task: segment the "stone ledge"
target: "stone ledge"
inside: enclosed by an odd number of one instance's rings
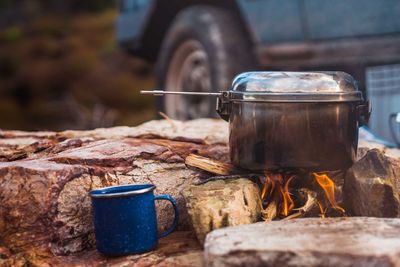
[[[347,218],[329,218],[325,219],[313,218],[296,219],[287,221],[274,221],[270,223],[260,223],[238,226],[216,230],[207,235],[205,246],[205,265],[210,266],[350,266],[380,266],[400,266],[400,219],[393,219],[358,217]]]

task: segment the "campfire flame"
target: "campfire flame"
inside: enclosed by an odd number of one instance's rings
[[[345,211],[338,203],[335,198],[334,183],[328,176],[327,174],[312,173],[316,182],[324,193],[324,196],[318,197],[318,201],[316,198],[309,198],[303,207],[295,208],[295,203],[289,190],[290,183],[296,176],[280,173],[273,173],[265,172],[265,180],[261,194],[261,199],[264,207],[265,207],[266,216],[265,220],[268,221],[272,220],[275,216],[279,215],[288,219],[293,218],[300,217],[313,205],[318,206],[320,211],[320,217],[325,218],[328,207],[326,205],[328,202],[332,208],[339,211],[344,215]],[[321,201],[321,197],[326,199],[325,201]]]
[[[294,207],[294,202],[290,195],[289,188],[289,184],[294,177],[294,176],[285,177],[283,174],[277,174],[265,173],[266,180],[264,184],[261,196],[262,201],[266,201],[269,203],[274,195],[276,191],[278,192],[281,200],[281,205],[280,214],[285,215],[283,216],[288,216],[290,212]]]
[[[272,183],[271,184],[270,178],[267,174],[266,176],[266,181],[265,181],[261,195],[261,199],[264,200],[265,197],[267,192],[268,192],[269,188]]]
[[[292,176],[286,180],[283,187],[279,187],[279,189],[283,199],[283,204],[282,213],[284,216],[288,216],[289,212],[294,208],[294,202],[291,197],[289,191],[289,185],[290,181],[295,177],[293,176]]]
[[[325,196],[333,208],[345,214],[345,210],[336,202],[334,190],[334,182],[325,174],[321,174],[313,173],[314,176],[317,182],[323,190],[325,194]]]

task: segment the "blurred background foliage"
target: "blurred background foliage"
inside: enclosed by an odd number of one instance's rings
[[[100,0],[67,0],[63,1],[47,0],[38,1],[32,0],[22,1],[0,0],[0,129],[40,130],[85,129],[118,125],[136,125],[154,117],[153,97],[139,95],[139,89],[154,87],[153,67],[138,59],[125,55],[118,49],[114,37],[114,20],[117,13],[114,1]]]

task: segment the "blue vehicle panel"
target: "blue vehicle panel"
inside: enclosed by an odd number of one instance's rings
[[[274,0],[236,0],[239,10],[250,33],[256,44],[265,45],[277,43],[300,42],[307,40],[316,40],[365,36],[400,33],[400,0],[375,1],[355,0],[339,0],[333,2],[329,0],[292,0],[288,1]],[[118,42],[137,40],[142,34],[148,21],[152,15],[152,10],[157,4],[157,0],[120,0],[121,10],[116,22],[116,37]]]
[[[241,12],[247,21],[250,30],[257,43],[274,43],[283,42],[300,41],[305,38],[304,28],[302,22],[301,5],[302,0],[281,1],[279,0],[260,0],[256,1],[238,0]]]
[[[307,18],[307,26],[310,39],[317,39],[338,38],[398,33],[400,32],[400,1],[396,0],[375,1],[353,0],[341,1],[319,0],[304,0],[305,6],[305,11]]]
[[[117,19],[116,24],[116,38],[118,42],[123,42],[135,40],[139,38],[146,23],[154,3],[154,1],[144,0],[125,0],[121,2],[120,13]]]

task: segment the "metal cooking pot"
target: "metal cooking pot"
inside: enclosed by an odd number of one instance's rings
[[[231,162],[240,167],[251,170],[293,170],[304,169],[318,171],[345,169],[349,168],[355,160],[358,142],[358,128],[361,123],[367,123],[371,109],[368,101],[364,101],[361,93],[358,89],[355,81],[349,74],[342,72],[247,72],[239,75],[235,78],[230,90],[217,93],[175,92],[167,91],[141,91],[145,93],[151,93],[157,95],[170,94],[217,95],[217,111],[221,117],[230,122],[230,134],[229,141]]]

